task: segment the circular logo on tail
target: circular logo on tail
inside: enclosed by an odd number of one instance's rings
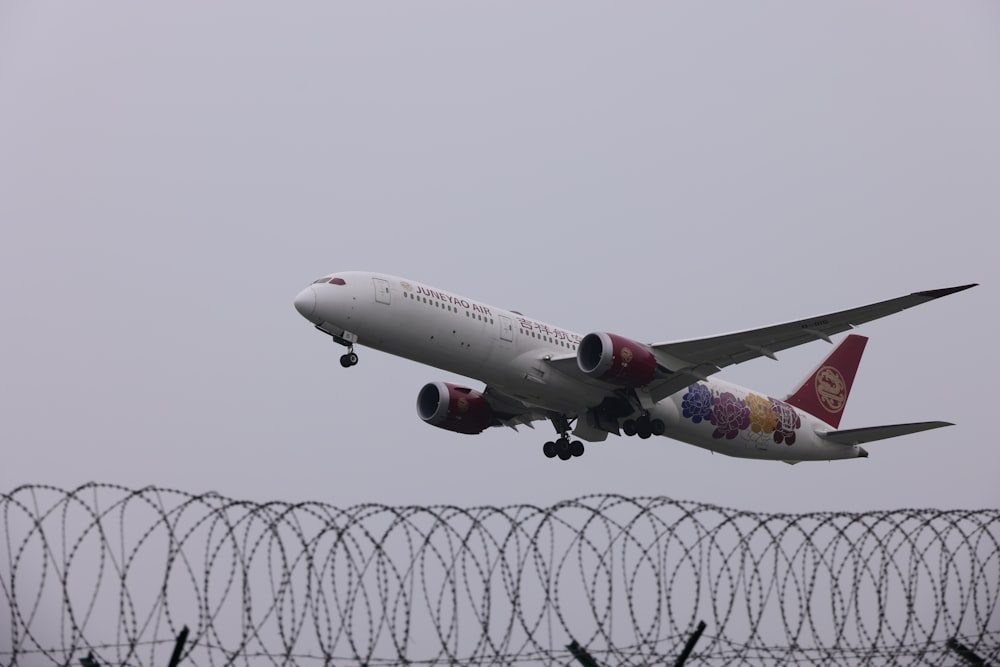
[[[837,413],[843,409],[847,398],[846,383],[842,375],[836,368],[829,366],[824,366],[816,373],[815,386],[817,396],[821,404],[828,412]]]

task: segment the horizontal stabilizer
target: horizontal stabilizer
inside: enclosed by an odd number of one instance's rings
[[[876,441],[953,425],[952,423],[940,421],[911,423],[832,431],[818,434],[823,438],[839,444],[850,445],[856,445]]]

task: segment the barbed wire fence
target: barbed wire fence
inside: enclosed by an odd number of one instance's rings
[[[998,665],[1000,653],[1000,510],[916,510],[763,514],[659,497],[586,496],[547,507],[359,506],[340,508],[321,503],[252,502],[151,487],[135,490],[113,485],[90,484],[71,490],[29,484],[0,497],[4,544],[0,554],[0,633],[0,665],[68,665],[91,653],[99,665],[167,665],[183,627],[190,629],[179,656],[184,665],[272,664],[277,665],[567,665],[592,659],[602,666],[673,664],[688,642],[693,646],[687,665],[959,664],[976,659]],[[691,636],[700,620],[705,634]]]

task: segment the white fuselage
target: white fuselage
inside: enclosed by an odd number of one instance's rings
[[[295,306],[321,330],[340,339],[478,380],[529,405],[582,420],[587,409],[600,403],[609,390],[607,385],[563,373],[547,360],[575,354],[582,336],[568,330],[410,280],[384,274],[364,272],[343,272],[334,274],[343,279],[343,284],[316,283],[299,295]],[[859,447],[827,442],[817,434],[833,430],[830,425],[790,405],[723,381],[712,379],[698,382],[654,404],[648,413],[666,424],[665,436],[730,456],[787,461],[827,460],[859,457]],[[575,433],[586,440],[602,440],[607,434],[596,435],[581,424]],[[714,406],[711,419],[701,419],[706,403]]]

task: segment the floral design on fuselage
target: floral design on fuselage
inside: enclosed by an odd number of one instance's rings
[[[697,424],[703,421],[712,421],[712,414],[713,396],[707,386],[697,383],[689,386],[688,391],[682,398],[682,412],[684,418],[691,419],[693,423]]]
[[[711,422],[716,428],[712,435],[716,438],[734,439],[740,431],[750,427],[750,410],[747,406],[745,401],[737,398],[732,393],[724,392],[713,401]]]
[[[750,393],[743,399],[730,392],[712,391],[706,384],[696,383],[689,386],[687,392],[683,395],[681,405],[683,418],[689,419],[696,424],[706,421],[715,426],[711,437],[719,439],[734,439],[742,433],[743,437],[755,441],[770,439],[779,444],[793,445],[796,439],[796,430],[801,427],[801,418],[792,406],[782,401]]]
[[[801,426],[801,419],[792,406],[782,401],[771,399],[770,400],[778,420],[778,425],[774,432],[774,441],[780,444],[783,442],[788,445],[794,444],[796,437],[795,430]]]
[[[750,411],[750,427],[752,432],[756,434],[771,434],[776,428],[778,421],[778,416],[772,408],[772,404],[770,400],[756,394],[750,393],[746,399],[746,403]]]

